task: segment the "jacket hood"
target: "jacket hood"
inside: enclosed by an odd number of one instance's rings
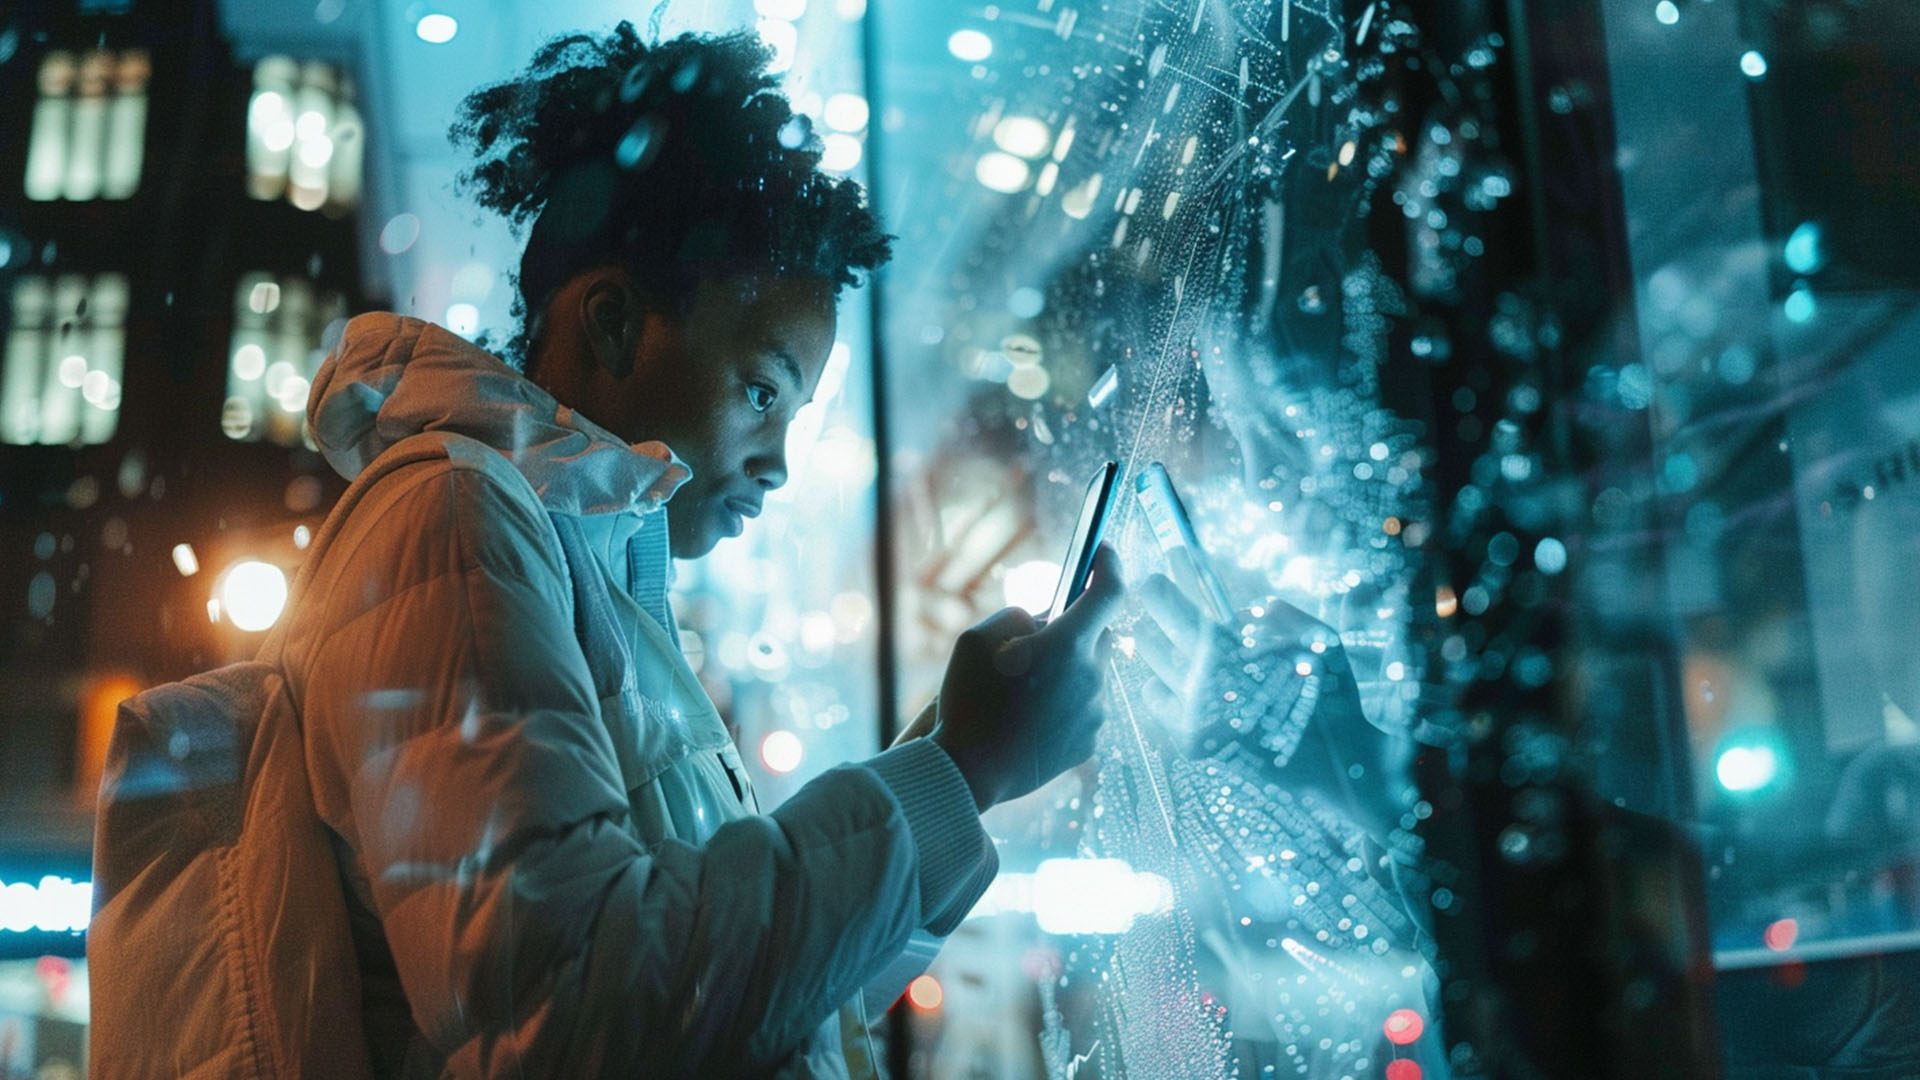
[[[351,481],[391,445],[420,432],[442,430],[474,438],[502,454],[527,478],[547,510],[583,515],[631,512],[643,515],[661,507],[691,473],[663,442],[628,444],[561,403],[523,375],[469,341],[423,320],[383,312],[354,317],[314,377],[307,422],[318,447],[335,470]]]

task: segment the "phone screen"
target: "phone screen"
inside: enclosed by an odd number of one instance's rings
[[[1089,485],[1048,614],[1048,620],[1056,618],[1084,591],[1089,580],[1094,553],[1103,536],[1118,468],[1117,462],[1109,461],[1101,466]]]
[[[1215,622],[1228,625],[1232,619],[1232,607],[1198,540],[1188,516],[1164,467],[1155,461],[1137,475],[1134,482],[1136,496],[1157,543],[1167,560],[1175,584]]]

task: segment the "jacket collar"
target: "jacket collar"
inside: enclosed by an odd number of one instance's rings
[[[579,414],[481,348],[444,329],[418,319],[385,313],[355,316],[315,376],[307,420],[317,446],[336,471],[351,481],[393,443],[425,430],[446,430],[477,439],[501,453],[525,476],[547,510],[584,516],[608,514],[648,515],[660,509],[691,473],[663,442],[626,443]],[[638,520],[621,525],[638,529]]]

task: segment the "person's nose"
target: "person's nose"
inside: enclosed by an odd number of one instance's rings
[[[783,486],[789,478],[783,438],[778,443],[751,457],[747,463],[747,472],[751,479],[765,490],[770,491]]]

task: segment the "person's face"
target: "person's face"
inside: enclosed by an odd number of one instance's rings
[[[766,494],[787,481],[786,431],[797,410],[812,399],[836,335],[834,290],[827,280],[758,275],[704,281],[684,319],[650,315],[635,353],[632,376],[621,381],[611,400],[582,407],[597,420],[631,441],[661,440],[691,467],[692,475],[667,504],[672,555],[684,559],[703,557],[721,538],[740,535],[746,518],[759,515]]]

